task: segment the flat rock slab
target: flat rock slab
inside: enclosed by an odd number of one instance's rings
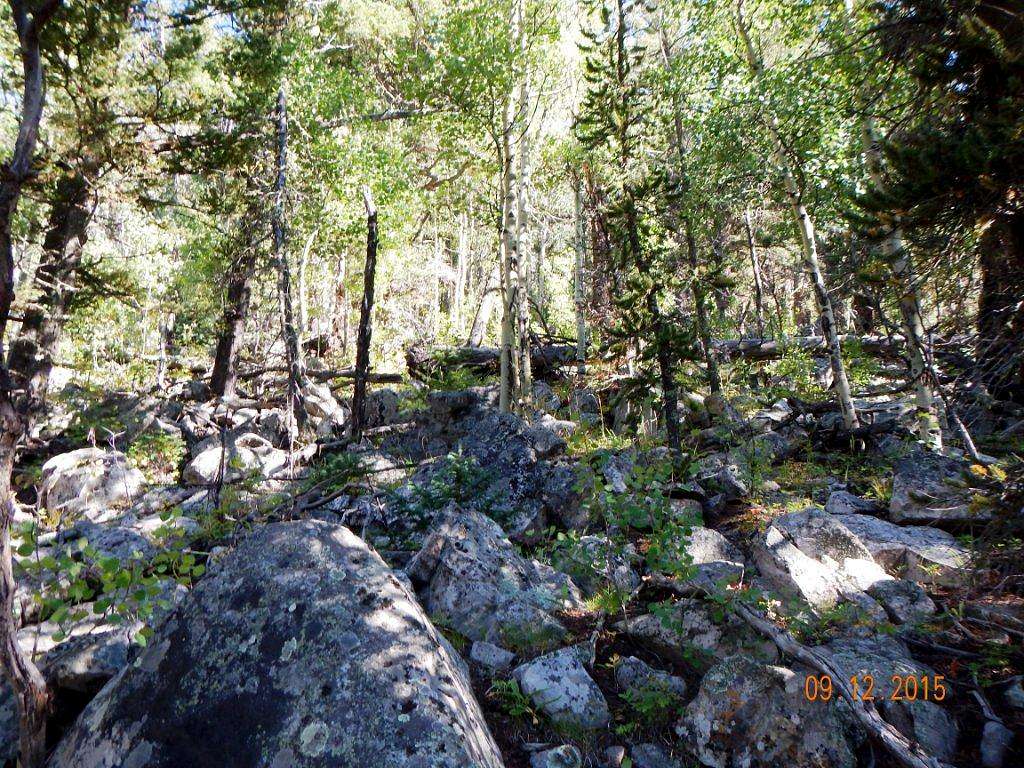
[[[991,511],[977,506],[972,501],[973,494],[966,481],[969,476],[967,464],[952,458],[926,453],[916,453],[900,460],[895,467],[889,510],[893,522],[928,523],[955,521],[982,521],[991,519]]]
[[[144,652],[95,698],[57,748],[49,768],[221,768],[227,764],[271,768],[310,766],[397,768],[502,768],[502,760],[462,671],[406,587],[365,543],[346,528],[316,520],[266,525],[229,554],[162,625]]]
[[[605,727],[610,719],[609,708],[601,690],[587,672],[583,662],[587,652],[579,646],[565,648],[522,665],[514,670],[514,675],[524,693],[532,699],[535,705],[558,725],[589,729]]]

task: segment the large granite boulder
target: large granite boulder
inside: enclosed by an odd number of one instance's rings
[[[474,510],[464,510],[450,505],[430,532],[422,550],[406,565],[406,571],[419,590],[424,605],[433,617],[473,640],[483,640],[518,651],[541,651],[553,647],[566,637],[567,631],[554,614],[564,608],[582,608],[583,602],[579,590],[570,578],[535,560],[525,558],[518,553],[497,523]]]
[[[164,622],[141,655],[102,690],[63,739],[50,762],[51,768],[104,768],[243,765],[269,768],[283,766],[501,768],[502,760],[459,665],[407,589],[378,556],[347,528],[317,521],[270,524],[243,542]]]
[[[955,521],[983,521],[991,518],[991,511],[977,506],[972,501],[973,494],[966,480],[969,476],[966,463],[933,453],[917,452],[900,460],[895,466],[889,510],[893,522],[928,523]]]
[[[143,473],[129,465],[125,454],[115,451],[89,447],[54,456],[44,463],[41,470],[39,497],[40,505],[52,515],[67,519],[85,515],[92,519],[104,519],[116,514],[115,510],[129,506],[141,493],[145,480]]]
[[[704,676],[696,697],[686,708],[675,730],[703,765],[715,768],[819,768],[853,768],[856,764],[856,737],[850,737],[849,716],[835,700],[828,703],[807,701],[804,694],[804,674],[787,668],[774,666],[738,654],[723,660]]]
[[[197,454],[183,470],[182,483],[193,485],[212,485],[223,475],[224,482],[233,482],[254,474],[263,479],[273,478],[286,470],[288,462],[288,452],[274,447],[270,441],[258,434],[249,432],[230,436],[226,439],[226,445],[222,446],[216,436],[208,439],[199,445]]]

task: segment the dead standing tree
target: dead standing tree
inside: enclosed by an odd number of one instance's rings
[[[14,372],[7,367],[5,356],[7,331],[15,296],[12,224],[23,188],[33,175],[33,163],[45,98],[44,75],[40,47],[41,34],[61,5],[60,0],[33,2],[26,0],[9,0],[20,52],[24,82],[17,136],[12,154],[0,167],[0,425],[0,499],[2,503],[0,514],[0,662],[13,689],[18,708],[20,732],[20,764],[26,768],[37,768],[44,763],[46,726],[50,698],[46,683],[39,670],[18,644],[13,605],[16,588],[13,572],[11,533],[15,508],[11,480],[17,449],[30,429],[41,402],[33,384],[34,370]]]
[[[356,444],[361,438],[364,425],[366,388],[369,371],[369,354],[372,332],[372,315],[374,299],[375,278],[378,244],[377,210],[370,191],[368,187],[363,187],[363,197],[367,220],[367,238],[366,257],[364,267],[364,286],[356,344],[356,371],[352,404],[351,429],[351,439]]]

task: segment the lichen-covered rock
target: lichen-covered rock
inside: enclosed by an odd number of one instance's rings
[[[741,651],[772,661],[778,656],[775,646],[754,633],[742,620],[727,612],[716,611],[713,607],[698,599],[682,599],[660,611],[630,618],[616,625],[618,629],[649,650],[683,665],[702,671],[721,658]]]
[[[600,535],[584,535],[571,547],[557,549],[552,556],[552,563],[561,570],[569,574],[585,595],[589,597],[610,585],[628,594],[633,592],[640,584],[640,578],[632,567],[640,560],[632,544],[620,545],[612,542],[608,537]]]
[[[254,473],[265,479],[273,478],[287,468],[288,454],[284,451],[276,448],[266,439],[254,433],[228,436],[225,449],[215,437],[200,444],[198,453],[184,469],[182,479],[185,484],[198,485],[208,485],[216,482],[221,475],[226,482],[233,482]]]
[[[965,481],[967,466],[964,462],[932,453],[917,452],[896,462],[889,508],[890,517],[894,522],[929,523],[945,521],[983,521],[991,518],[991,511],[979,508],[972,503],[972,492]]]
[[[897,639],[884,635],[872,637],[847,637],[834,640],[823,648],[846,679],[857,674],[862,681],[865,675],[871,675],[878,690],[892,691],[895,685],[891,683],[891,675],[933,676],[935,671],[913,659],[906,647]],[[939,704],[924,700],[893,700],[886,694],[880,702],[883,716],[907,737],[923,746],[928,753],[944,761],[949,761],[955,753],[958,731],[955,721]]]
[[[530,758],[530,768],[583,768],[583,758],[579,749],[572,745],[563,745],[555,748],[536,753]]]
[[[632,746],[630,752],[633,768],[683,768],[682,762],[674,758],[662,747],[653,743],[645,743]]]
[[[54,456],[45,462],[41,468],[39,502],[51,515],[59,515],[65,519],[84,515],[97,520],[111,516],[111,510],[128,506],[141,494],[145,479],[140,471],[130,466],[126,456],[120,452],[89,447]]]
[[[103,768],[243,765],[268,768],[282,766],[374,766],[378,768],[500,768],[503,762],[462,673],[410,593],[375,553],[346,528],[316,521],[271,524],[257,532],[226,557],[161,626],[143,653],[96,697],[56,749],[50,768]]]
[[[603,728],[611,720],[607,703],[600,689],[583,666],[588,653],[582,646],[572,646],[535,659],[516,668],[513,674],[523,693],[531,698],[535,705],[557,725],[588,729]]]
[[[848,734],[846,717],[835,700],[827,703],[808,701],[803,693],[804,675],[791,669],[769,665],[738,654],[725,659],[705,674],[696,697],[687,707],[675,730],[704,766],[715,768],[852,768],[857,764],[855,756],[856,743]]]
[[[630,656],[619,660],[615,667],[615,680],[620,689],[636,696],[642,696],[646,694],[659,694],[681,700],[686,696],[686,685],[683,679],[663,671],[655,669],[638,658]]]
[[[485,641],[477,641],[472,644],[470,651],[470,659],[492,674],[503,674],[510,669],[515,658],[514,654],[500,647]]]
[[[516,551],[498,524],[478,512],[451,505],[432,528],[422,549],[406,566],[406,571],[420,590],[424,605],[430,614],[443,619],[447,624],[473,640],[485,640],[513,650],[533,651],[550,649],[566,636],[566,630],[552,614],[563,608],[580,608],[583,604],[579,591],[570,578],[537,561],[525,558]]]
[[[918,583],[904,579],[888,579],[877,581],[866,589],[867,593],[881,604],[892,621],[899,624],[911,624],[923,621],[936,613],[936,605]]]
[[[825,511],[832,515],[855,514],[880,514],[884,511],[874,502],[854,495],[846,491],[834,491],[829,496],[825,506]]]
[[[949,533],[934,527],[897,525],[869,515],[836,515],[836,520],[857,536],[870,552],[871,556],[891,574],[927,584],[956,586],[963,583],[969,576],[970,553]]]

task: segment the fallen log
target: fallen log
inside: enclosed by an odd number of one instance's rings
[[[738,358],[754,361],[765,361],[777,359],[794,350],[824,355],[828,354],[827,342],[823,336],[800,336],[777,339],[749,338],[714,340],[711,345],[717,356],[727,359]],[[839,337],[843,345],[856,345],[867,354],[891,358],[902,358],[905,341],[902,336],[860,336],[847,334]],[[962,367],[970,367],[974,362],[959,349],[955,342],[946,343],[936,342],[933,346],[933,353],[944,362]]]
[[[355,379],[355,369],[342,369],[340,370],[307,370],[305,375],[309,378],[322,381],[328,381],[336,379]],[[404,381],[403,375],[395,373],[372,373],[367,374],[367,381],[371,383],[390,384],[398,384]],[[239,379],[252,379],[268,373],[285,373],[288,369],[284,366],[270,366],[248,371],[239,375]]]
[[[406,350],[406,364],[410,376],[421,381],[436,377],[445,370],[459,368],[470,370],[486,375],[497,375],[500,365],[500,349],[493,347],[477,347],[469,346],[434,349],[418,346],[413,346]],[[576,349],[574,345],[566,344],[548,344],[531,346],[531,364],[534,375],[541,377],[554,371],[561,366],[575,362]]]

